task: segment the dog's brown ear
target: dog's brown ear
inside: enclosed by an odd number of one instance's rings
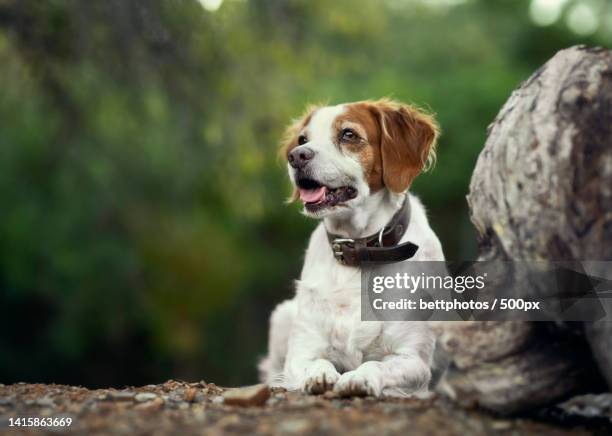
[[[436,142],[439,132],[439,128],[433,116],[411,106],[394,102],[389,100],[381,100],[372,103],[379,121],[381,134],[380,139],[380,150],[382,163],[383,181],[387,188],[396,193],[404,192],[411,184],[418,174],[432,164],[435,160],[435,152]]]

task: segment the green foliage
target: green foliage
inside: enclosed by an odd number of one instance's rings
[[[449,258],[475,257],[475,238],[469,224],[464,199],[473,165],[485,139],[485,129],[515,86],[558,49],[579,42],[606,43],[605,32],[580,41],[561,24],[536,29],[529,21],[527,1],[469,1],[445,7],[414,0],[375,2],[366,1],[228,0],[212,13],[195,1],[108,2],[30,1],[0,1],[0,191],[3,200],[0,218],[0,308],[0,381],[66,381],[91,385],[148,383],[171,377],[204,378],[227,384],[253,382],[256,356],[264,352],[268,315],[274,303],[292,295],[291,280],[297,276],[308,234],[315,224],[299,215],[297,207],[282,205],[289,191],[284,166],[276,160],[277,143],[284,126],[310,102],[338,102],[389,96],[430,108],[437,113],[443,130],[437,169],[418,179],[413,190],[422,196]]]

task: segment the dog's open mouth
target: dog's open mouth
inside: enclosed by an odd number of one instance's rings
[[[324,185],[312,179],[306,178],[302,178],[297,181],[298,190],[300,198],[303,202],[306,208],[310,211],[315,211],[334,206],[347,201],[356,197],[357,191],[353,186],[344,186],[333,188]]]

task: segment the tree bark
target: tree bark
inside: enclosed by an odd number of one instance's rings
[[[559,52],[515,91],[488,129],[488,137],[473,174],[468,197],[472,220],[479,234],[481,260],[612,260],[612,51],[598,48],[573,47]],[[441,341],[453,357],[455,370],[449,380],[459,395],[469,392],[481,406],[500,412],[510,413],[548,404],[579,391],[605,389],[612,385],[612,323],[601,322],[590,325],[555,323],[492,322],[459,324],[445,330]],[[602,275],[612,279],[610,268],[601,262]],[[599,374],[606,378],[607,386]]]

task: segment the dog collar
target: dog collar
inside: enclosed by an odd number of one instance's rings
[[[344,237],[327,232],[327,236],[335,259],[342,264],[348,266],[359,266],[365,262],[396,262],[406,260],[414,256],[418,249],[416,244],[409,242],[398,244],[407,229],[410,220],[411,208],[407,194],[403,205],[393,216],[389,222],[375,234],[362,238],[353,239]]]

